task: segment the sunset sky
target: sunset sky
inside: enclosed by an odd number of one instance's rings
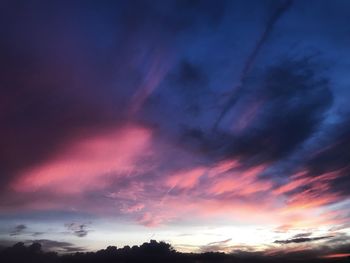
[[[20,1],[2,0],[0,7],[0,247],[18,242],[40,241],[45,249],[66,252],[101,249],[109,245],[137,245],[153,239],[169,242],[178,250],[186,252],[221,251],[230,253],[259,252],[269,255],[279,253],[307,253],[322,257],[350,254],[350,1],[344,0],[240,0],[176,0],[66,1]]]

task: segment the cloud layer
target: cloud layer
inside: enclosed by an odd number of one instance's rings
[[[123,219],[150,227],[155,227],[218,220],[277,226],[276,232],[298,230],[308,232],[315,228],[328,230],[322,237],[286,236],[271,245],[324,241],[340,231],[347,231],[349,216],[350,129],[349,106],[342,101],[349,95],[346,77],[346,35],[341,29],[346,15],[342,12],[348,4],[338,0],[331,4],[323,1],[315,8],[310,4],[297,1],[252,1],[251,5],[242,1],[181,1],[119,1],[115,3],[88,3],[84,1],[62,3],[22,2],[18,5],[6,0],[1,11],[0,74],[1,95],[0,164],[0,213],[4,215],[39,212],[48,213],[59,211],[88,214],[98,218],[112,218]],[[84,238],[89,234],[85,224],[69,224],[66,228],[76,236]],[[19,223],[9,235],[20,236],[27,226]],[[219,243],[208,244],[210,249]]]

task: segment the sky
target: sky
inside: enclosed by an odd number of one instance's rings
[[[350,107],[348,101],[350,94],[348,72],[350,68],[350,2],[346,0],[263,0],[235,1],[188,0],[50,1],[18,1],[2,0],[0,11],[0,244],[40,241],[44,248],[63,252],[96,250],[111,245],[137,245],[152,239],[170,242],[177,250],[187,252],[222,251],[229,253],[258,252],[267,254],[294,253],[328,256],[350,253]]]

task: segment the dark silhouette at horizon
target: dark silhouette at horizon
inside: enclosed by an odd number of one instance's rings
[[[19,242],[10,247],[0,249],[0,262],[9,263],[18,263],[22,262],[29,263],[59,263],[98,262],[108,263],[117,262],[207,262],[257,262],[302,262],[320,263],[339,262],[350,262],[350,257],[336,258],[292,258],[288,255],[284,255],[266,256],[262,254],[256,253],[228,254],[221,252],[187,253],[178,252],[169,244],[162,241],[151,240],[139,246],[124,246],[122,249],[115,246],[108,246],[107,248],[99,250],[95,252],[80,252],[60,254],[57,252],[50,251],[46,252],[42,250],[42,245],[36,241],[27,247],[23,242]]]

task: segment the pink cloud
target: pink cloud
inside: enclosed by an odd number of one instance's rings
[[[185,170],[167,170],[160,174],[158,168],[163,160],[164,145],[154,139],[151,130],[137,125],[130,124],[105,134],[83,139],[69,146],[56,158],[24,172],[12,185],[13,190],[30,200],[25,207],[29,209],[70,209],[74,211],[88,211],[97,215],[108,214],[128,217],[143,225],[153,227],[178,221],[195,220],[211,220],[215,218],[225,218],[229,220],[242,220],[246,222],[262,222],[283,225],[288,225],[288,229],[295,228],[322,226],[339,221],[339,212],[329,213],[324,207],[341,199],[338,195],[330,192],[330,183],[336,179],[341,171],[312,176],[305,170],[291,176],[287,183],[276,188],[273,178],[260,177],[269,167],[269,163],[249,168],[242,168],[239,159],[226,160],[210,166],[199,165]],[[147,161],[147,169],[138,162],[152,156],[154,163]],[[101,198],[88,199],[88,192],[100,193]],[[143,174],[151,174],[155,177],[149,182]]]
[[[77,194],[89,190],[97,190],[102,189],[108,185],[109,181],[120,174],[126,174],[138,169],[135,165],[137,158],[146,153],[151,137],[151,131],[138,126],[127,126],[122,128],[112,131],[107,134],[103,134],[90,138],[86,138],[71,145],[67,146],[66,150],[56,158],[26,171],[12,184],[12,188],[17,192],[34,192],[42,190],[48,190],[63,194]]]
[[[229,173],[227,177],[221,178],[216,178],[209,191],[210,193],[217,194],[221,194],[227,192],[235,192],[239,195],[247,195],[262,191],[265,191],[271,188],[272,182],[260,180],[256,177],[267,167],[263,166],[258,166],[244,171],[238,171]]]
[[[169,177],[166,182],[166,185],[171,188],[176,188],[174,187],[186,189],[192,188],[197,184],[199,179],[206,171],[206,169],[202,167],[198,167],[190,170],[189,171],[179,172]]]

